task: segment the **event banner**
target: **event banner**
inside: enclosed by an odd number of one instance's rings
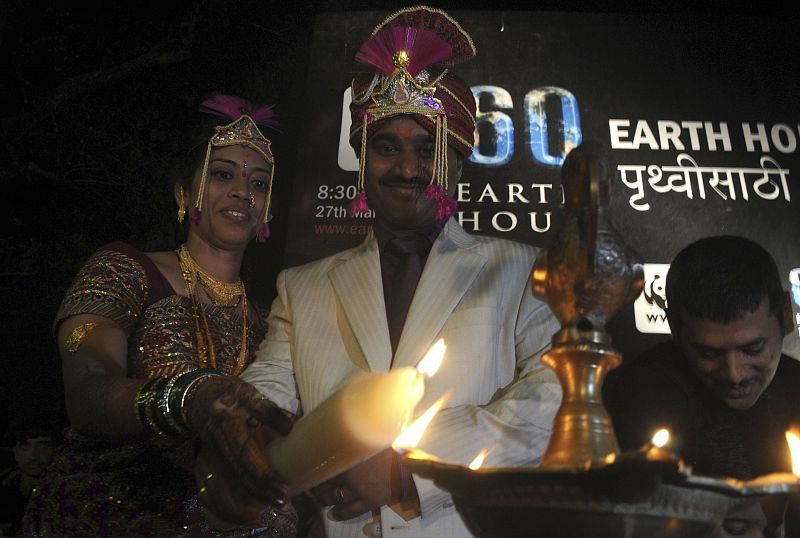
[[[538,12],[452,11],[453,16],[476,42],[477,58],[454,68],[471,86],[478,106],[475,150],[466,164],[457,190],[458,220],[468,232],[496,236],[546,247],[558,229],[563,195],[560,184],[561,166],[570,150],[591,139],[610,148],[615,164],[610,215],[614,226],[645,266],[646,283],[642,295],[609,324],[617,346],[628,355],[667,337],[663,283],[670,260],[683,246],[700,237],[724,233],[743,235],[759,241],[776,257],[787,291],[791,289],[790,272],[800,266],[800,197],[798,145],[800,127],[798,74],[791,66],[798,39],[756,20],[692,15],[603,14]],[[304,136],[298,154],[286,254],[287,265],[298,265],[359,244],[369,229],[371,214],[349,215],[348,207],[356,192],[358,161],[348,142],[350,91],[354,54],[386,12],[327,13],[317,18],[304,103]]]

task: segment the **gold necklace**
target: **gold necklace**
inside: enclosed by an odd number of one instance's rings
[[[217,365],[215,348],[209,323],[204,309],[200,306],[196,296],[195,278],[200,281],[200,272],[205,273],[193,259],[184,245],[177,252],[182,275],[187,291],[192,303],[192,313],[195,326],[196,343],[200,368],[208,366],[216,369]],[[241,285],[243,291],[237,295],[241,297],[242,313],[242,328],[241,345],[238,359],[234,368],[233,375],[239,375],[244,369],[247,362],[248,346],[248,307],[243,285],[241,279],[237,284]]]
[[[218,279],[200,267],[199,265],[190,254],[186,245],[182,245],[178,251],[178,255],[183,267],[184,263],[200,284],[215,306],[235,306],[245,294],[245,288],[241,279],[236,282],[230,283]]]

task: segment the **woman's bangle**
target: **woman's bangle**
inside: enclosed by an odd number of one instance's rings
[[[185,436],[187,432],[186,428],[176,420],[175,410],[174,406],[170,407],[170,399],[171,393],[176,383],[184,374],[178,374],[168,377],[166,383],[158,396],[157,405],[157,409],[164,421],[168,426],[173,434],[177,436]]]
[[[137,413],[140,420],[147,430],[157,436],[162,437],[167,436],[170,432],[162,417],[158,417],[158,400],[161,392],[169,379],[168,377],[159,377],[146,382],[137,393],[135,400],[137,408]]]
[[[136,408],[139,419],[148,431],[158,436],[185,437],[191,432],[185,409],[185,405],[194,390],[199,386],[199,382],[222,374],[211,368],[202,368],[172,375],[155,378],[145,383],[137,393],[135,400]]]
[[[180,424],[183,429],[188,432],[191,431],[191,426],[188,420],[185,407],[191,396],[200,384],[204,381],[223,374],[212,368],[204,368],[180,374],[172,387],[169,396],[168,394],[169,409],[173,419]]]

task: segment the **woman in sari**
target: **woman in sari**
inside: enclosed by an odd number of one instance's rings
[[[261,315],[247,296],[240,272],[244,252],[250,240],[264,241],[269,234],[268,221],[274,161],[269,142],[258,126],[271,123],[271,107],[255,110],[249,102],[234,97],[217,95],[200,105],[207,119],[200,135],[191,137],[181,176],[175,185],[178,221],[189,220],[187,241],[175,251],[142,253],[127,243],[112,243],[100,248],[85,264],[66,293],[54,324],[62,360],[66,403],[71,425],[66,445],[55,458],[46,478],[32,497],[23,522],[23,534],[38,536],[117,536],[244,535],[295,536],[297,515],[285,501],[285,486],[270,477],[267,485],[241,484],[257,491],[261,502],[242,507],[249,525],[229,524],[206,510],[214,469],[194,457],[201,442],[215,454],[243,448],[287,432],[291,420],[236,377],[251,360],[266,328]],[[245,412],[247,429],[231,430],[229,416]],[[214,388],[197,404],[198,390],[212,378]],[[249,473],[255,477],[271,474],[268,468]],[[227,401],[215,401],[215,394],[227,393]],[[236,496],[235,490],[213,493]]]

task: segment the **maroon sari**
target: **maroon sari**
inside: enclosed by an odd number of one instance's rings
[[[196,440],[178,440],[152,437],[130,442],[113,442],[91,438],[70,430],[65,444],[57,454],[40,486],[31,497],[23,522],[23,533],[27,536],[247,536],[263,534],[270,536],[295,536],[296,518],[294,511],[272,511],[264,514],[263,529],[235,528],[225,532],[212,531],[207,525],[197,498],[197,490],[192,469]],[[112,243],[100,249],[88,260],[71,285],[56,317],[55,325],[71,316],[84,313],[101,315],[118,323],[128,334],[128,376],[132,378],[151,378],[199,368],[191,299],[176,293],[149,257],[125,243]],[[242,318],[240,309],[201,304],[205,311],[216,350],[217,369],[224,374],[234,374],[241,347]],[[260,315],[249,321],[247,343],[248,357],[252,357],[265,332],[265,323]]]

